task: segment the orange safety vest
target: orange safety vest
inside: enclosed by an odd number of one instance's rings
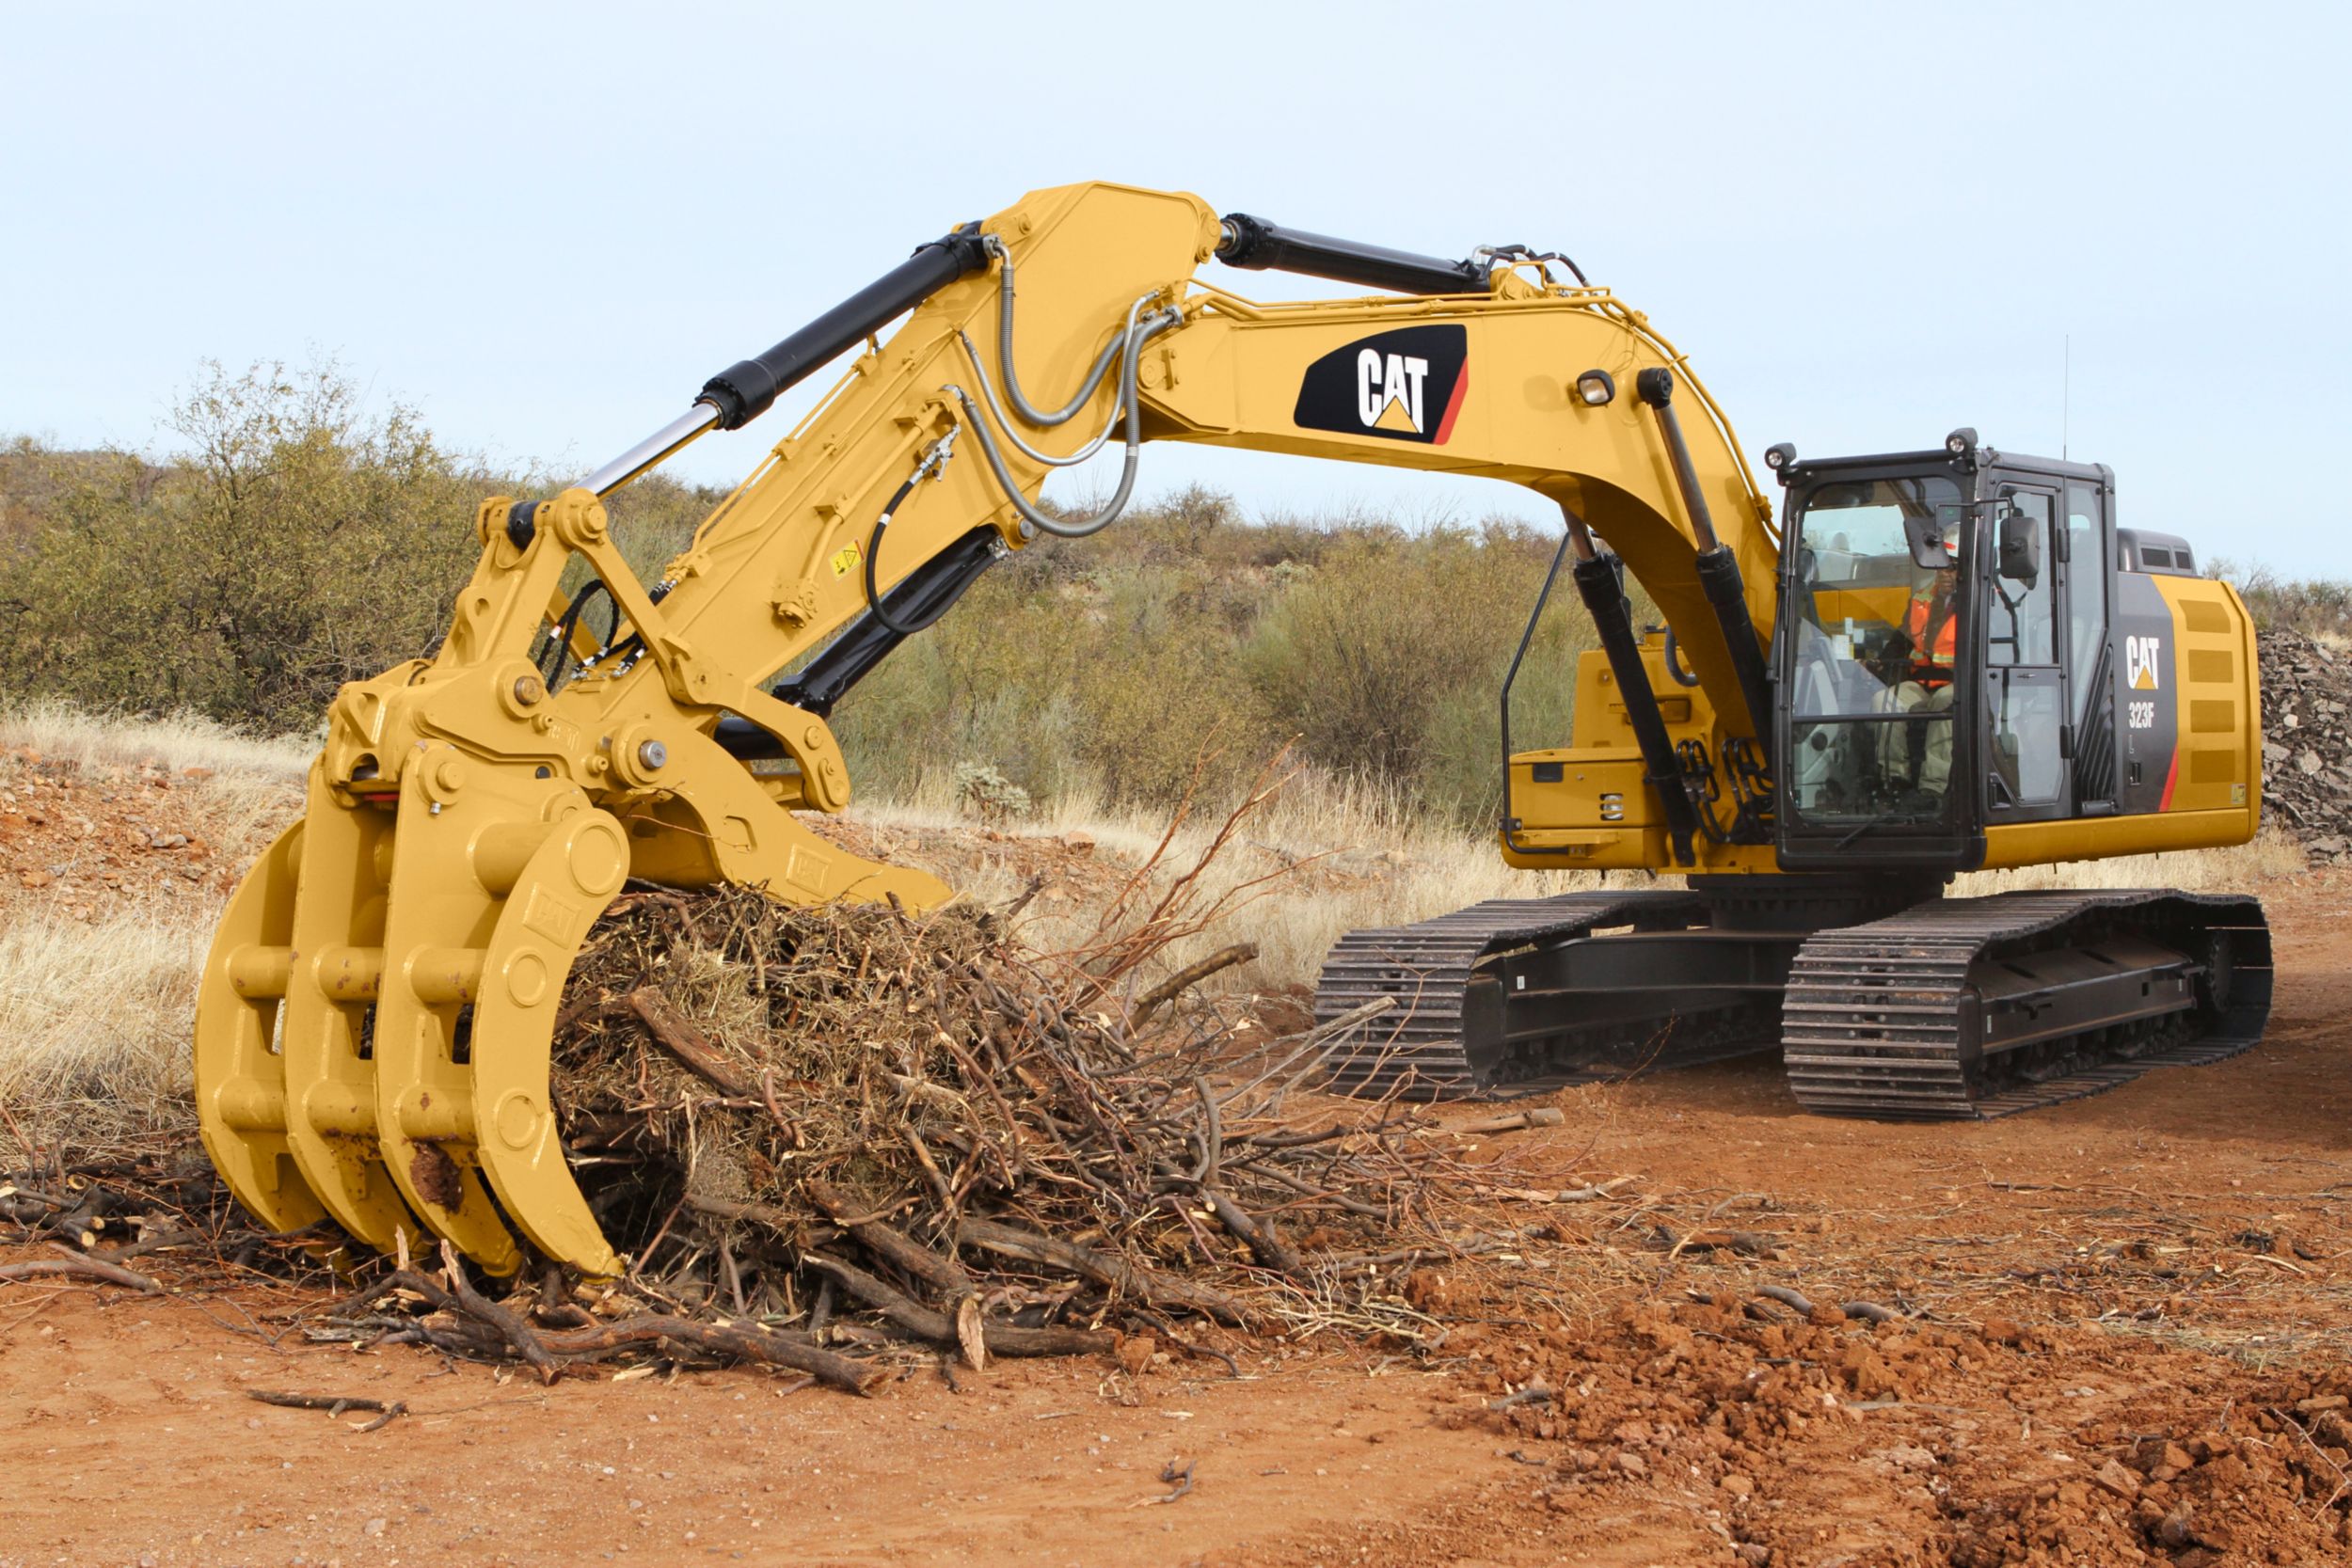
[[[1957,615],[1948,600],[1938,606],[1931,590],[1925,593],[1915,591],[1910,602],[1907,628],[1916,661],[1949,667],[1953,662],[1956,653]],[[1932,648],[1927,646],[1931,624],[1936,623]]]

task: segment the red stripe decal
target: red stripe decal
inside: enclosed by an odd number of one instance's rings
[[[2179,752],[2177,743],[2170,760],[2158,808],[2160,812],[2169,810],[2177,780]]]
[[[1462,404],[1468,382],[1468,365],[1466,361],[1456,378],[1439,425],[1433,438],[1433,444],[1444,444],[1448,439]]]

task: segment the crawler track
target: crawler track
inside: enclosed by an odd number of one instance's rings
[[[1397,1008],[1347,1036],[1334,1056],[1332,1089],[1345,1094],[1430,1100],[1526,1090],[1625,1074],[1638,1068],[1680,1066],[1757,1047],[1771,1038],[1769,1025],[1758,1041],[1754,1019],[1690,1015],[1621,1020],[1531,1037],[1512,1030],[1499,987],[1479,984],[1479,969],[1496,957],[1521,949],[1569,942],[1624,926],[1642,931],[1677,931],[1707,924],[1707,904],[1696,895],[1674,890],[1571,894],[1552,898],[1491,900],[1407,927],[1350,931],[1329,952],[1319,976],[1314,1016],[1326,1022],[1375,998],[1390,998]]]
[[[1980,1119],[2009,1115],[2110,1089],[2161,1065],[2203,1065],[2236,1054],[2260,1040],[2272,992],[2269,933],[2257,899],[2155,891],[2019,893],[1927,903],[1878,921],[1818,933],[1804,944],[1792,968],[1784,1006],[1783,1054],[1791,1089],[1807,1109],[1820,1113],[1908,1119]],[[2044,1023],[2066,1015],[2050,990],[2033,990],[2036,974],[2060,970],[2091,975],[2109,1001],[2079,1009],[2089,1015],[2077,1029]],[[2129,998],[2118,976],[2137,983]]]

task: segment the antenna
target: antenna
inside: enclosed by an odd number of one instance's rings
[[[2061,460],[2067,460],[2069,453],[2069,438],[2071,435],[2071,334],[2067,334],[2063,340],[2062,380],[2062,421]]]

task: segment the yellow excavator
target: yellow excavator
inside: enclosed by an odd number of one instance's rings
[[[1817,1112],[1982,1117],[2108,1086],[2158,1063],[2214,1060],[2257,1040],[2269,1005],[2268,930],[2252,897],[2118,889],[1943,897],[1955,873],[2248,841],[2258,825],[2256,645],[2245,606],[2173,537],[2118,528],[2108,469],[1998,451],[1963,428],[1925,451],[1820,460],[1771,448],[1782,504],[1763,494],[1719,407],[1650,323],[1556,254],[1496,245],[1455,262],[1219,214],[1194,196],[1093,182],[1044,190],[944,236],[773,347],[710,378],[685,414],[567,491],[479,507],[480,559],[438,651],[338,694],[301,818],[269,848],[229,904],[203,972],[194,1047],[202,1137],[235,1196],[282,1230],[327,1219],[379,1250],[445,1238],[494,1275],[535,1253],[603,1275],[620,1267],[569,1172],[549,1098],[550,1038],[575,952],[624,882],[759,887],[777,899],[940,905],[950,890],[920,870],[857,858],[795,815],[842,810],[851,784],[827,716],[865,672],[944,614],[991,563],[1042,533],[1078,537],[1110,525],[1131,496],[1144,442],[1176,439],[1481,476],[1527,485],[1564,513],[1560,556],[1598,632],[1579,671],[1569,743],[1514,752],[1502,690],[1501,853],[1513,866],[1674,874],[1683,882],[1490,902],[1408,927],[1350,933],[1326,961],[1316,1008],[1331,1020],[1389,1001],[1339,1052],[1339,1088],[1423,1098],[1508,1091],[1777,1046],[1797,1100]],[[711,430],[736,430],[845,354],[847,371],[647,585],[615,545],[602,499]],[[1209,261],[1307,274],[1378,293],[1306,303],[1259,304],[1195,276]],[[1038,504],[1045,478],[1115,445],[1124,465],[1108,502],[1081,517]],[[1634,626],[1627,572],[1665,624]]]

